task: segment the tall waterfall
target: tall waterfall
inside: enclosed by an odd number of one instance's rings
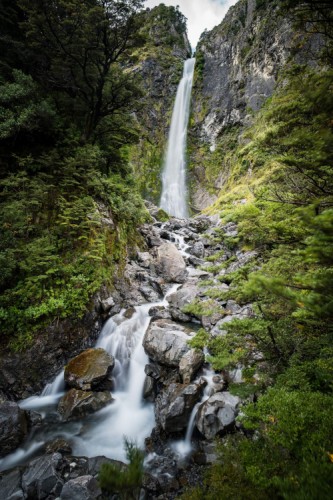
[[[190,101],[194,69],[195,59],[193,58],[185,61],[184,65],[183,76],[179,84],[173,111],[166,155],[162,178],[162,192],[160,206],[162,208],[171,215],[181,218],[186,218],[188,215],[186,185],[186,162],[185,158],[188,120],[189,119]]]

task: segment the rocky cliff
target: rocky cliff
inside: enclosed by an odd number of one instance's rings
[[[130,70],[136,72],[144,92],[141,109],[137,116],[138,125],[140,132],[139,142],[131,151],[131,161],[143,194],[146,199],[157,201],[160,193],[160,175],[169,124],[177,87],[183,71],[183,63],[191,54],[191,48],[187,37],[186,20],[178,9],[161,4],[151,10],[147,9],[143,15],[143,25],[141,34],[145,41],[144,45],[132,54],[132,66]]]
[[[320,46],[320,37],[312,36],[307,39],[295,31],[291,20],[281,8],[279,1],[241,0],[230,9],[222,23],[209,32],[204,32],[198,46],[196,56],[196,70],[193,100],[192,127],[190,133],[192,146],[190,151],[193,176],[193,189],[192,198],[194,207],[201,209],[210,204],[226,179],[228,166],[223,160],[227,151],[233,148],[239,141],[243,130],[253,122],[253,117],[276,88],[279,76],[288,63],[313,63],[313,54],[317,53]]]

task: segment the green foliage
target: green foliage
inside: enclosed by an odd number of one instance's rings
[[[129,499],[139,499],[140,495],[140,488],[142,483],[143,473],[143,467],[144,453],[132,442],[126,438],[124,440],[124,444],[126,452],[126,457],[129,463],[125,466],[119,463],[106,463],[102,464],[99,475],[99,481],[102,489],[110,493],[119,495],[119,498],[126,500]]]
[[[228,386],[231,392],[245,398],[252,396],[252,402],[243,407],[239,422],[244,428],[244,435],[224,439],[220,448],[220,459],[210,470],[203,488],[192,491],[185,498],[266,498],[307,499],[330,498],[333,484],[333,431],[331,414],[333,409],[332,381],[333,299],[332,277],[333,255],[333,204],[332,110],[333,102],[331,69],[315,71],[298,66],[290,69],[284,76],[283,84],[254,119],[254,124],[244,133],[247,143],[237,146],[230,156],[229,175],[216,206],[224,222],[236,222],[238,229],[237,241],[229,241],[217,232],[215,237],[228,247],[255,250],[256,257],[236,271],[221,276],[221,280],[231,285],[224,298],[236,300],[240,304],[253,303],[254,317],[223,323],[223,334],[207,341],[213,368],[221,370],[243,366],[243,383]],[[219,289],[212,284],[206,292],[209,297],[219,297]]]

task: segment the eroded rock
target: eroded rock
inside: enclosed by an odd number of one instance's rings
[[[194,406],[201,398],[203,389],[206,385],[206,381],[200,378],[199,382],[186,385],[173,383],[167,387],[157,396],[155,404],[155,415],[157,423],[168,433],[176,433],[183,430],[187,427],[190,415]]]
[[[98,482],[93,476],[89,475],[85,475],[74,479],[72,479],[65,484],[61,492],[60,499],[63,500],[94,500],[101,496],[102,492],[99,486]]]
[[[26,412],[19,407],[15,402],[6,401],[0,404],[0,457],[4,456],[15,450],[22,442],[26,436],[28,431],[28,421]]]
[[[87,415],[95,412],[112,402],[112,397],[109,391],[98,392],[84,391],[74,389],[70,389],[61,399],[58,406],[58,411],[65,421],[81,418]]]
[[[205,357],[202,351],[198,349],[192,349],[188,350],[181,359],[179,365],[179,370],[182,380],[184,384],[189,384],[193,379],[195,375],[204,362]]]
[[[190,330],[169,320],[158,320],[151,323],[143,339],[143,346],[146,352],[152,360],[171,367],[178,366],[181,358],[190,348],[188,342],[193,334]]]
[[[163,277],[166,282],[170,282],[181,283],[185,282],[187,276],[186,265],[184,260],[181,254],[175,245],[171,243],[167,242],[159,246],[157,250],[156,267],[158,273]]]
[[[196,426],[206,439],[212,439],[220,432],[234,424],[238,412],[238,408],[241,400],[236,396],[231,395],[229,392],[217,392],[201,405],[196,416]]]

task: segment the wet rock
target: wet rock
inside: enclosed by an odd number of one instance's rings
[[[40,427],[42,424],[42,415],[35,411],[29,410],[25,412],[27,413],[26,414],[28,419],[28,425],[30,429]]]
[[[169,320],[158,320],[151,323],[143,339],[143,347],[150,358],[154,361],[171,367],[178,366],[181,358],[190,349],[187,342],[188,342],[193,334],[190,330]]]
[[[115,304],[113,297],[112,298],[111,296],[106,299],[101,301],[100,303],[102,311],[105,313],[109,312]]]
[[[155,382],[153,377],[147,376],[145,378],[143,390],[143,398],[150,401],[153,401],[155,397]]]
[[[138,252],[137,255],[137,259],[140,265],[141,266],[145,268],[149,268],[152,263],[153,259],[150,253],[148,252]]]
[[[0,474],[0,498],[4,500],[20,500],[26,498],[21,487],[21,474],[20,469],[16,468],[8,472],[4,472]]]
[[[238,412],[238,408],[241,400],[236,396],[231,395],[229,392],[218,392],[211,397],[199,407],[196,419],[196,426],[206,439],[212,439],[220,432],[234,424]]]
[[[112,397],[109,391],[99,392],[82,391],[75,389],[71,389],[60,400],[58,407],[58,411],[64,420],[66,421],[84,417],[88,414],[94,413],[112,402]]]
[[[169,367],[161,365],[157,363],[151,362],[145,366],[145,371],[146,375],[150,377],[160,384],[167,385],[171,383],[180,383],[181,381],[178,369],[176,368],[172,369]]]
[[[190,253],[196,257],[199,258],[203,258],[205,255],[205,250],[204,245],[202,241],[198,241],[194,243],[194,245],[189,248],[188,251]]]
[[[166,282],[172,282],[181,283],[185,282],[187,276],[186,265],[184,260],[181,254],[175,245],[167,242],[158,247],[157,252],[156,265],[156,269],[159,274],[163,277]]]
[[[195,404],[200,400],[204,386],[206,385],[206,381],[200,378],[200,381],[189,385],[177,384],[171,384],[167,387],[157,396],[155,404],[155,415],[157,423],[168,433],[176,433],[183,430],[187,427],[190,415]]]
[[[61,492],[60,497],[61,500],[94,500],[100,497],[102,493],[97,480],[93,476],[89,475],[85,475],[69,481],[65,484]]]
[[[6,401],[0,404],[0,457],[4,456],[13,451],[20,445],[27,435],[28,429],[27,413],[19,407],[15,402]]]
[[[197,349],[190,349],[181,359],[179,365],[179,371],[182,378],[183,384],[189,384],[193,379],[195,375],[204,362],[205,357],[202,351]]]
[[[171,319],[171,315],[168,309],[167,309],[163,306],[153,306],[149,311],[149,316],[151,316],[154,320],[159,319]]]
[[[172,317],[175,321],[188,322],[192,321],[192,320],[197,317],[192,314],[183,312],[183,308],[191,303],[200,295],[200,291],[196,284],[195,280],[191,280],[186,283],[174,293],[170,295],[167,299],[169,303],[170,312]]]
[[[67,454],[68,455],[72,453],[72,448],[69,442],[62,438],[58,438],[46,444],[45,451],[48,454],[56,453],[57,452],[65,455]]]
[[[108,354],[105,350],[101,348],[89,349],[83,352],[71,360],[70,360],[65,369],[65,381],[69,387],[88,391],[97,388],[99,383],[106,379],[111,372],[114,366],[114,358]]]
[[[63,486],[63,481],[61,477],[61,471],[62,457],[60,453],[56,453],[40,457],[30,462],[22,477],[22,489],[27,497],[33,499],[43,499],[53,495],[51,498],[55,498],[59,496]]]

